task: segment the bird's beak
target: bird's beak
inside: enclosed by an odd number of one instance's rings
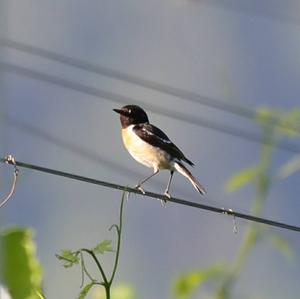
[[[121,109],[113,109],[113,111],[115,111],[117,113],[121,115],[128,116],[128,113],[125,111]]]
[[[122,110],[120,109],[114,109],[112,110],[119,114],[121,114]]]

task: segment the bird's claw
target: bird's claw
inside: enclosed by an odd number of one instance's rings
[[[161,202],[161,206],[164,207],[166,206],[167,200],[163,199],[161,199],[160,202]]]
[[[163,198],[160,200],[161,202],[162,207],[165,207],[167,202],[167,199]],[[164,196],[168,198],[169,199],[171,199],[171,196],[168,191],[165,191],[164,194]]]
[[[140,185],[136,185],[135,188],[136,189],[140,191],[143,195],[145,195],[145,191]]]
[[[167,191],[165,191],[164,194],[168,199],[171,199],[171,196],[169,192]]]

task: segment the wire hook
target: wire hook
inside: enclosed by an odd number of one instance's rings
[[[238,233],[238,229],[237,220],[233,210],[231,209],[229,209],[229,210],[233,216],[233,231],[236,235]]]
[[[221,212],[225,215],[232,215],[233,217],[233,233],[237,234],[238,233],[238,229],[236,216],[234,211],[232,209],[228,209],[222,208],[223,212]]]
[[[14,156],[10,155],[6,155],[4,159],[4,163],[12,165],[14,165],[14,177],[11,189],[9,193],[0,201],[0,208],[1,208],[6,204],[13,194],[15,192],[17,180],[19,172],[19,170],[16,164],[16,160],[15,160]]]

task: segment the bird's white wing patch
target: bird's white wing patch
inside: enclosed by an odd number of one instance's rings
[[[155,138],[156,138],[167,144],[171,144],[172,142],[170,140],[162,138],[163,137],[158,136],[152,132],[147,129],[148,128],[143,127],[142,130],[143,131],[147,133],[148,135],[155,136]]]

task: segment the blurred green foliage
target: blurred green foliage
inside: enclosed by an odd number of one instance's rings
[[[213,264],[207,268],[198,270],[192,271],[182,274],[178,277],[176,279],[173,286],[173,293],[179,298],[183,299],[190,298],[196,287],[198,287],[205,282],[212,280],[216,280],[224,275],[224,264]]]
[[[270,241],[277,250],[282,253],[282,255],[290,261],[291,261],[294,259],[295,255],[294,251],[291,246],[291,245],[287,239],[280,235],[272,233],[266,233],[265,235],[265,239]]]
[[[293,157],[283,165],[280,168],[277,173],[277,179],[284,179],[290,176],[300,170],[300,155],[296,155]]]
[[[253,185],[255,192],[252,202],[251,213],[256,216],[261,215],[271,187],[281,179],[286,178],[300,169],[300,155],[296,155],[275,171],[276,175],[273,174],[272,159],[276,145],[281,139],[288,138],[295,138],[299,136],[300,128],[300,110],[294,109],[289,112],[284,112],[266,107],[258,108],[254,121],[260,125],[264,141],[261,145],[259,161],[253,165],[235,173],[228,180],[225,185],[226,192],[234,192],[247,185]],[[212,280],[216,285],[209,298],[222,299],[229,299],[234,297],[234,286],[238,281],[239,275],[246,265],[249,255],[257,243],[263,240],[271,242],[274,248],[278,250],[289,260],[293,259],[294,254],[293,250],[288,241],[280,235],[270,232],[269,228],[251,222],[247,227],[244,235],[235,257],[231,263],[222,266],[215,272],[211,271],[215,266],[190,272],[180,275],[175,281],[173,288],[173,293],[177,299],[187,299],[191,298],[195,291],[205,283]],[[244,295],[253,298],[261,298],[256,295],[246,294]]]
[[[111,293],[111,298],[114,299],[134,299],[136,298],[134,290],[130,285],[126,284],[120,284],[112,288]],[[106,296],[104,291],[103,288],[98,288],[96,287],[93,292],[92,297],[92,299],[103,299],[107,298],[104,296]]]
[[[42,278],[42,268],[36,256],[36,247],[33,238],[33,233],[30,229],[24,228],[17,227],[4,230],[0,234],[0,239],[1,249],[0,253],[1,269],[0,267],[1,281],[8,290],[13,299],[32,299],[43,298],[41,290]]]
[[[266,127],[266,126],[270,127],[275,130],[277,134],[281,137],[285,137],[294,138],[299,136],[300,126],[300,110],[295,108],[287,112],[276,109],[272,109],[268,107],[262,107],[257,109],[255,121],[262,125]]]
[[[236,191],[241,188],[253,181],[254,181],[258,174],[260,170],[258,166],[252,166],[244,169],[235,173],[226,183],[225,187],[228,192],[232,192]]]

